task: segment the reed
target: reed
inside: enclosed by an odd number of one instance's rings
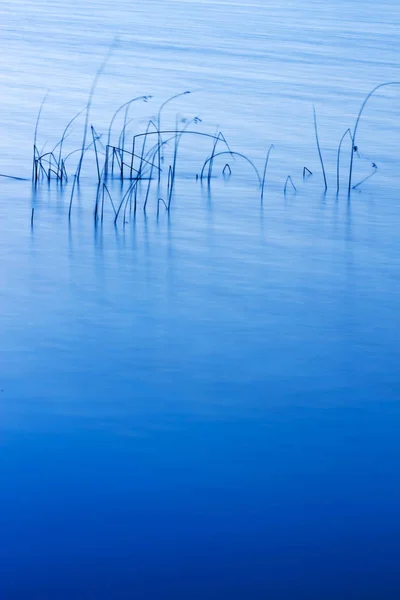
[[[32,180],[37,181],[36,157],[37,151],[37,137],[40,119],[43,108],[44,105],[49,93],[49,89],[45,95],[41,103],[38,113],[34,132],[33,155]]]
[[[53,153],[58,146],[59,146],[59,152],[58,161],[60,165],[62,160],[62,155],[63,145],[66,138],[68,134],[67,133],[70,128],[75,121],[83,112],[83,110],[81,110],[69,121],[63,132],[61,139],[58,143],[53,149]]]
[[[91,124],[91,129],[93,142],[95,154],[96,163],[96,167],[98,176],[98,182],[100,183],[101,178],[99,162],[98,154],[97,149],[96,142],[99,138],[96,133],[94,128]]]
[[[360,121],[364,111],[369,101],[376,92],[381,89],[385,87],[392,86],[396,86],[400,85],[400,81],[393,81],[389,82],[386,82],[378,85],[367,95],[362,104],[358,113],[353,131],[352,140],[352,150],[351,154],[349,170],[348,189],[348,195],[350,195],[352,187],[352,178],[353,170],[354,154],[356,151],[357,146],[356,143],[356,138]]]
[[[139,203],[146,212],[153,181],[158,180],[158,192],[155,196],[158,215],[162,203],[169,212],[177,180],[177,166],[184,160],[185,154],[181,149],[182,138],[211,140],[211,151],[203,160],[201,170],[195,174],[196,181],[211,183],[216,162],[221,158],[225,159],[221,173],[224,178],[230,177],[238,160],[247,163],[255,175],[260,189],[261,204],[264,200],[267,176],[273,144],[269,145],[261,175],[256,165],[246,154],[232,150],[223,133],[219,130],[212,134],[196,130],[190,125],[200,123],[201,119],[197,117],[186,119],[176,117],[175,127],[162,129],[162,114],[167,104],[191,91],[186,91],[169,97],[159,108],[156,117],[149,119],[144,130],[131,134],[127,150],[128,128],[134,119],[129,117],[132,106],[137,101],[147,102],[152,96],[137,96],[120,105],[113,113],[106,132],[106,145],[102,140],[102,136],[89,121],[93,99],[98,80],[104,70],[113,50],[114,43],[109,49],[92,82],[86,106],[71,118],[65,127],[61,137],[52,150],[45,150],[47,141],[40,150],[38,144],[39,130],[43,109],[48,96],[47,91],[40,105],[34,129],[32,169],[32,181],[36,184],[40,181],[50,182],[54,179],[62,184],[68,182],[70,160],[77,156],[71,191],[68,214],[70,220],[75,189],[79,182],[84,158],[89,151],[93,156],[97,179],[97,188],[94,209],[94,219],[103,218],[105,201],[112,206],[115,224],[123,213],[125,222],[127,210],[136,212]],[[378,170],[376,163],[369,159],[373,171],[353,185],[354,155],[362,156],[358,153],[357,138],[360,123],[368,102],[381,88],[400,85],[396,80],[377,85],[365,98],[360,107],[353,130],[349,128],[341,135],[336,155],[336,183],[337,195],[340,190],[341,166],[343,146],[347,137],[352,142],[348,175],[348,192],[359,187],[375,175]],[[65,154],[64,149],[74,123],[83,113],[85,115],[81,146]],[[314,134],[323,177],[325,194],[328,189],[328,180],[320,142],[316,110],[313,105]],[[122,189],[124,179],[129,178],[130,184],[116,203],[106,182],[108,177],[120,180]],[[298,191],[290,174],[285,180],[284,194]],[[304,165],[302,174],[304,181],[314,173]],[[24,178],[0,173],[0,178],[23,180]],[[169,155],[168,168],[163,166],[167,148]],[[116,128],[117,119],[122,114],[121,127]],[[161,183],[167,195],[160,195]],[[145,180],[147,185],[138,184]],[[116,141],[112,143],[113,134]]]
[[[204,171],[207,165],[212,161],[219,157],[229,155],[233,157],[237,157],[242,159],[246,161],[252,168],[257,178],[259,184],[261,189],[262,184],[262,180],[259,173],[257,168],[253,162],[245,155],[241,153],[234,151],[222,151],[216,154],[212,154],[204,163],[200,176],[200,180],[202,180],[204,175]],[[209,177],[207,177],[207,178],[209,182]]]
[[[318,132],[317,121],[315,106],[313,105],[314,127],[316,141],[318,152],[319,157],[323,174],[324,184],[325,188],[325,192],[326,192],[328,188],[327,183],[327,179],[321,149],[320,145]]]
[[[336,173],[337,187],[337,193],[339,193],[340,187],[340,162],[341,150],[343,142],[346,136],[349,135],[350,139],[350,142],[352,142],[351,130],[348,128],[344,133],[342,136],[338,146],[337,157]]]
[[[289,175],[286,180],[284,188],[284,195],[286,195],[288,186],[290,184],[294,192],[297,192],[297,189],[290,175]]]
[[[162,159],[161,150],[162,144],[161,121],[161,117],[163,109],[165,108],[167,104],[180,97],[190,94],[190,90],[188,90],[183,92],[175,94],[170,97],[163,102],[159,108],[157,116],[157,122],[158,138],[159,150],[157,155],[158,159],[158,179],[160,183],[161,163]]]
[[[261,186],[261,203],[263,203],[266,178],[267,170],[269,162],[270,154],[275,145],[271,144],[268,150],[265,161],[264,166],[262,179]]]
[[[84,156],[86,147],[86,142],[88,127],[91,106],[94,94],[98,81],[104,70],[110,58],[116,44],[116,38],[110,47],[102,63],[95,76],[91,86],[85,112],[85,121],[80,156],[77,169],[74,178],[70,199],[68,215],[69,221],[71,217],[72,205],[76,183],[79,181]]]
[[[376,164],[377,163],[371,162],[371,167],[372,165],[373,170],[370,174],[362,179],[362,180],[352,187],[352,189],[356,189],[368,180],[374,176],[377,172],[378,168]]]

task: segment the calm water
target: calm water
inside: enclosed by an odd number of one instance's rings
[[[128,132],[142,130],[166,97],[187,89],[196,92],[172,102],[163,112],[163,126],[173,127],[176,115],[202,118],[199,130],[214,134],[218,125],[236,150],[246,152],[261,171],[268,144],[275,143],[263,206],[250,168],[235,160],[232,177],[224,179],[218,162],[210,189],[195,180],[210,145],[184,140],[172,210],[156,215],[154,197],[146,214],[129,215],[114,228],[110,206],[102,225],[92,222],[96,183],[93,161],[86,162],[68,223],[69,188],[63,191],[55,183],[32,190],[30,182],[0,177],[0,407],[0,594],[2,599],[152,599],[395,599],[399,598],[400,503],[399,265],[400,88],[389,88],[370,103],[359,131],[360,157],[355,160],[356,182],[371,173],[371,160],[379,166],[375,175],[350,197],[335,194],[336,147],[344,130],[352,126],[363,98],[377,83],[399,80],[400,9],[397,2],[339,1],[333,6],[317,2],[206,2],[174,0],[139,3],[16,1],[1,4],[0,173],[30,178],[33,130],[39,105],[49,88],[39,130],[39,146],[54,147],[69,119],[85,105],[92,79],[115,35],[120,39],[98,84],[90,119],[104,133],[114,110],[133,96],[152,93],[152,101],[135,105]],[[313,133],[312,104],[316,106],[329,186],[325,197]],[[65,143],[70,151],[80,145],[82,118]],[[282,194],[287,175],[291,174],[298,193]],[[304,165],[315,173],[308,181],[301,180]],[[121,193],[116,183],[110,185],[115,198]]]

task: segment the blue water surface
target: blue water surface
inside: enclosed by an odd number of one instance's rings
[[[246,151],[261,171],[268,144],[275,143],[263,204],[251,168],[232,160],[232,177],[221,176],[225,161],[216,163],[210,187],[194,178],[210,148],[184,139],[171,211],[156,213],[156,195],[145,212],[129,213],[114,226],[111,205],[107,205],[103,223],[93,221],[97,172],[86,162],[68,221],[71,187],[43,182],[34,190],[28,182],[0,177],[0,597],[5,600],[202,599],[394,600],[400,597],[400,488],[399,265],[399,92],[392,88],[376,96],[364,116],[359,134],[360,156],[355,159],[356,182],[369,174],[372,160],[379,165],[375,176],[346,197],[347,146],[343,154],[341,192],[336,196],[336,147],[344,130],[353,124],[363,97],[376,84],[398,78],[398,2],[336,2],[334,7],[316,2],[263,3],[178,1],[112,4],[104,0],[63,3],[14,1],[0,6],[4,65],[1,71],[0,173],[30,178],[34,121],[46,89],[50,88],[39,129],[40,145],[55,145],[69,119],[85,105],[92,78],[115,34],[120,42],[98,84],[90,117],[103,133],[115,108],[136,94],[154,93],[154,102],[138,107],[130,132],[143,128],[164,98],[188,88],[195,92],[164,111],[163,124],[175,123],[176,115],[201,116],[203,130],[214,133],[219,124],[236,149]],[[329,187],[326,196],[314,137],[311,104],[316,103]],[[82,122],[65,142],[71,150],[80,145]],[[290,173],[297,190],[282,191]],[[122,193],[118,183],[109,185],[114,198]],[[303,167],[308,166],[314,175],[303,180]]]

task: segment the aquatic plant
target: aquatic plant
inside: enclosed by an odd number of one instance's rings
[[[377,85],[366,97],[363,102],[358,113],[353,131],[352,140],[352,150],[351,154],[349,170],[348,189],[348,194],[350,195],[352,187],[353,161],[354,163],[354,153],[357,152],[356,140],[359,124],[365,108],[367,104],[373,95],[380,89],[390,86],[396,86],[400,85],[400,82],[396,81],[392,81]],[[364,182],[360,182],[357,186],[361,184]],[[369,177],[368,178],[362,181],[366,181]]]
[[[145,128],[128,136],[128,127],[134,120],[129,118],[132,105],[139,101],[148,102],[152,97],[148,95],[136,96],[121,104],[113,113],[106,132],[106,144],[102,142],[103,135],[89,121],[92,101],[98,80],[108,61],[112,51],[111,46],[92,82],[86,107],[73,116],[66,125],[59,140],[52,150],[45,151],[46,143],[40,151],[38,144],[38,132],[44,105],[48,96],[48,91],[40,104],[35,126],[33,145],[32,180],[35,185],[44,180],[48,182],[54,179],[62,185],[67,184],[71,171],[70,162],[76,157],[68,214],[71,219],[74,192],[80,177],[84,158],[89,151],[93,155],[98,184],[94,212],[95,219],[103,219],[106,201],[112,208],[115,224],[124,214],[124,222],[128,210],[136,212],[139,203],[146,212],[153,180],[157,182],[156,206],[158,214],[162,204],[170,211],[177,175],[177,164],[184,161],[185,154],[180,151],[182,138],[211,140],[211,149],[195,176],[202,184],[205,178],[210,187],[216,162],[224,158],[223,166],[219,172],[226,178],[231,178],[239,161],[250,166],[260,192],[260,199],[263,204],[270,156],[275,144],[269,146],[261,174],[254,160],[242,152],[232,149],[222,131],[218,130],[213,134],[194,129],[191,125],[201,123],[200,117],[182,118],[177,117],[174,129],[162,128],[162,116],[165,106],[174,100],[191,92],[186,91],[172,95],[162,102],[155,117],[149,119]],[[348,178],[348,192],[359,187],[377,173],[378,167],[375,161],[360,155],[357,144],[357,132],[366,106],[373,95],[383,87],[400,85],[396,81],[379,84],[366,96],[359,110],[353,129],[347,128],[340,139],[336,155],[336,192],[340,192],[341,158],[344,143],[347,137],[351,144]],[[65,142],[81,114],[85,115],[81,146],[64,154]],[[328,189],[328,180],[319,135],[316,110],[313,105],[313,119],[315,140],[323,178],[325,194]],[[372,171],[353,186],[354,155],[370,162]],[[129,184],[118,201],[113,200],[108,179],[123,181],[129,179]],[[284,194],[297,189],[290,174],[284,184]],[[313,173],[308,167],[302,167],[304,184]],[[115,127],[120,114],[122,118],[119,128]],[[168,164],[164,165],[166,155],[170,156]],[[146,181],[145,187],[139,186],[140,181]],[[1,174],[0,177],[20,178]],[[162,186],[166,193],[160,195]],[[90,132],[91,140],[87,139]]]
[[[317,120],[315,106],[313,106],[314,126],[315,135],[318,152],[319,157],[321,165],[323,176],[324,181],[325,191],[326,192],[328,188],[327,183],[327,179],[321,149],[319,139],[317,124]]]

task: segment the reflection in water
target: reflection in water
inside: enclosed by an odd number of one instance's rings
[[[92,189],[82,190],[80,219],[67,221],[68,205],[40,193],[33,197],[37,214],[32,231],[24,204],[1,208],[2,296],[1,328],[6,368],[2,374],[3,454],[2,473],[8,492],[1,498],[2,529],[8,552],[2,554],[3,586],[10,599],[26,591],[13,576],[15,566],[24,566],[29,587],[64,598],[88,589],[99,598],[109,595],[109,576],[116,587],[116,597],[127,597],[134,587],[142,597],[160,595],[163,588],[178,598],[186,594],[181,568],[190,582],[203,578],[196,598],[216,584],[223,598],[247,585],[260,598],[266,591],[289,598],[294,588],[286,582],[289,560],[291,581],[306,599],[329,585],[333,595],[344,589],[366,590],[360,577],[346,575],[349,545],[358,571],[371,567],[374,540],[386,534],[381,550],[387,560],[376,563],[368,584],[394,572],[395,538],[389,532],[397,518],[397,462],[388,458],[397,447],[398,347],[396,332],[398,296],[391,280],[399,258],[393,244],[398,212],[389,198],[370,204],[328,196],[298,194],[285,203],[280,192],[271,192],[263,207],[236,183],[213,182],[211,202],[200,187],[193,193],[176,195],[173,212],[138,211],[123,224],[93,220]],[[66,560],[71,560],[72,579],[65,592],[60,592]],[[27,535],[36,551],[22,550]],[[306,573],[317,564],[318,582]],[[146,577],[149,570],[159,573],[151,584]],[[85,568],[81,576],[74,570],[76,561]],[[42,565],[51,563],[51,575]]]

